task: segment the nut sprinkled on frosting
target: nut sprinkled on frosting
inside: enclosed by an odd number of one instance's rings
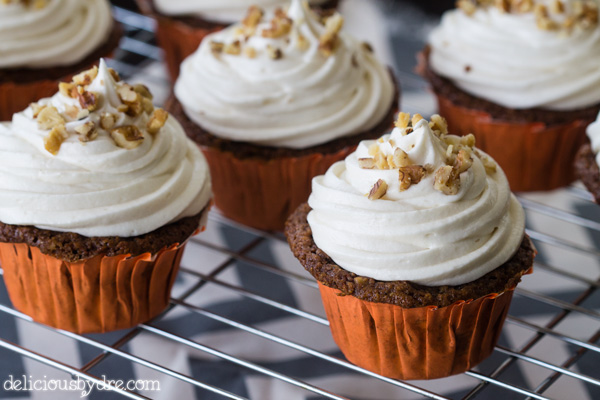
[[[367,150],[369,157],[358,158],[358,167],[362,169],[377,170],[398,170],[399,188],[400,192],[408,190],[412,186],[420,183],[424,177],[434,174],[433,185],[435,189],[447,195],[456,195],[460,189],[460,175],[472,167],[474,154],[480,159],[488,174],[496,173],[496,164],[486,155],[475,149],[475,137],[471,134],[461,137],[448,134],[448,125],[446,120],[439,115],[433,115],[430,121],[425,120],[420,114],[412,115],[400,112],[396,124],[396,135],[406,136],[414,133],[415,129],[423,129],[423,125],[427,124],[433,134],[433,141],[438,142],[444,152],[443,157],[443,165],[438,165],[437,169],[430,164],[424,165],[415,164],[404,150],[396,145],[391,136],[387,139],[381,138],[368,146]],[[382,185],[375,185],[367,197],[372,200],[382,198],[388,189],[382,189]]]
[[[26,7],[30,7],[37,10],[41,9],[47,6],[48,2],[48,0],[0,0],[0,4],[2,5],[17,4],[22,4]]]
[[[576,0],[571,2],[571,7],[567,7],[564,1],[558,0],[553,0],[549,3],[538,0],[458,0],[455,5],[468,15],[472,15],[480,8],[484,8],[495,7],[503,13],[523,14],[530,13],[534,13],[536,21],[537,27],[542,30],[570,33],[575,27],[584,30],[592,28],[598,25],[599,14],[598,5],[595,0]]]
[[[108,135],[119,148],[132,149],[142,144],[144,139],[143,129],[151,135],[156,135],[166,123],[169,113],[152,105],[152,95],[146,86],[139,84],[134,86],[121,82],[116,72],[107,68],[102,60],[103,75],[99,77],[99,68],[95,67],[74,76],[72,82],[60,82],[59,87],[60,96],[68,98],[61,106],[53,100],[30,104],[30,109],[39,129],[43,131],[49,131],[44,140],[44,145],[47,151],[54,155],[58,153],[63,142],[67,140],[71,134],[76,134],[80,142],[90,142],[96,140],[100,134]],[[114,84],[114,88],[107,88],[106,98],[91,89]]]

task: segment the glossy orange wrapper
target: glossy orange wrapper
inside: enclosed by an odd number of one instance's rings
[[[156,254],[145,253],[135,257],[127,255],[109,256],[100,255],[78,262],[67,262],[42,253],[38,248],[21,243],[0,243],[0,265],[4,271],[4,279],[11,301],[16,309],[30,316],[36,321],[56,328],[78,333],[99,333],[129,328],[150,320],[160,314],[168,305],[170,292],[176,276],[185,245],[174,244],[161,250]]]
[[[528,191],[549,190],[568,185],[575,180],[573,165],[576,153],[586,140],[586,127],[593,121],[575,120],[567,124],[553,125],[549,126],[542,122],[528,123],[507,122],[495,120],[486,112],[464,108],[453,103],[449,99],[437,94],[440,115],[447,119],[450,133],[464,135],[472,133],[476,136],[476,147],[489,154],[501,167],[506,174],[512,191]]]
[[[342,160],[355,150],[356,146],[347,147],[330,154],[316,153],[298,157],[284,157],[268,160],[252,158],[237,158],[232,152],[226,152],[206,146],[200,146],[210,166],[215,204],[227,218],[257,229],[279,231],[283,230],[287,218],[301,203],[306,202],[311,192],[311,183],[314,176],[324,174],[333,163]]]
[[[344,296],[336,289],[319,284],[321,295],[334,340],[350,362],[368,370],[393,379],[412,380],[435,379],[465,372],[475,366],[491,354],[498,339],[511,302],[514,287],[499,294],[493,293],[475,300],[457,302],[449,306],[440,308],[433,306],[410,308],[403,308],[397,305],[364,301],[352,296]]]

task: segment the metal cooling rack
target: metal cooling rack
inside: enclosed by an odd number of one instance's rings
[[[159,319],[129,331],[106,335],[79,335],[39,326],[25,315],[13,309],[10,303],[0,304],[0,320],[14,319],[29,328],[44,329],[53,337],[63,337],[93,350],[83,366],[65,362],[49,355],[49,351],[12,342],[0,336],[0,348],[85,380],[100,382],[101,378],[92,371],[109,361],[123,360],[148,369],[156,376],[168,376],[190,385],[211,398],[243,399],[244,397],[208,383],[130,350],[140,335],[153,336],[172,345],[230,364],[268,380],[306,391],[307,398],[347,399],[349,395],[338,393],[323,384],[297,378],[248,360],[241,355],[224,351],[163,327],[159,321],[174,312],[220,324],[243,334],[260,337],[275,349],[284,348],[359,377],[375,388],[384,387],[390,398],[474,399],[503,398],[545,399],[562,397],[567,391],[572,399],[580,398],[576,388],[588,387],[588,397],[600,394],[600,374],[597,367],[586,374],[577,367],[583,358],[592,357],[596,366],[600,365],[600,308],[598,299],[600,280],[600,213],[587,192],[577,185],[551,194],[519,196],[528,216],[528,232],[541,252],[535,264],[536,273],[549,278],[544,285],[535,284],[540,280],[527,278],[515,291],[515,299],[504,328],[516,340],[500,342],[490,360],[465,374],[436,381],[401,382],[383,377],[350,364],[339,355],[317,350],[310,340],[299,339],[298,335],[282,335],[239,322],[232,315],[223,315],[196,301],[206,292],[222,291],[268,308],[274,308],[307,326],[319,325],[323,335],[328,335],[328,324],[321,309],[311,310],[274,300],[232,279],[231,269],[239,263],[252,268],[264,278],[276,277],[319,297],[315,281],[301,270],[289,255],[266,260],[255,253],[262,245],[285,250],[285,240],[281,235],[257,231],[231,222],[215,212],[210,213],[209,230],[226,232],[226,238],[243,237],[241,244],[231,240],[214,240],[201,234],[190,242],[179,277],[189,283],[173,297],[169,308]],[[168,93],[168,83],[162,67],[151,68],[160,61],[161,53],[154,45],[152,20],[117,7],[114,14],[125,26],[127,35],[111,63],[126,76],[142,74],[145,79]],[[399,72],[405,92],[424,90],[424,83],[411,74]],[[561,346],[567,352],[558,360],[537,347],[545,341],[551,341],[550,348]],[[523,370],[535,370],[535,377],[525,381],[512,380],[510,370],[518,366]],[[521,315],[515,302],[543,309],[540,316]],[[146,399],[147,395],[113,388],[115,398]],[[217,261],[209,268],[198,269],[194,264],[207,254]],[[555,295],[556,285],[574,288],[569,296]],[[460,390],[454,388],[460,380]]]

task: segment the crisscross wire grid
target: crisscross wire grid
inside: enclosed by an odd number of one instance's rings
[[[41,326],[12,307],[3,282],[0,286],[0,385],[10,376],[51,379],[79,379],[91,382],[111,380],[154,380],[160,383],[160,391],[147,388],[93,390],[88,399],[325,399],[381,400],[386,399],[599,399],[600,387],[600,209],[579,185],[554,192],[518,196],[527,212],[527,231],[539,250],[534,274],[526,277],[518,287],[499,342],[493,354],[479,366],[463,374],[439,380],[401,382],[382,377],[348,363],[333,342],[314,280],[299,266],[281,235],[261,232],[233,223],[212,210],[207,230],[190,240],[168,310],[156,320],[129,330],[100,335],[78,335]],[[362,18],[379,18],[388,36],[382,52],[389,54],[403,88],[403,109],[426,114],[434,109],[425,84],[412,71],[415,62],[406,60],[422,47],[421,26],[436,23],[414,9],[383,0],[366,8],[361,0],[346,0],[347,5],[361,6]],[[131,81],[141,81],[149,85],[159,103],[171,92],[159,49],[155,46],[152,20],[125,9],[115,8],[115,17],[126,27],[126,36],[110,64]],[[4,387],[0,389],[0,399],[80,399],[81,392],[55,391],[10,391]]]

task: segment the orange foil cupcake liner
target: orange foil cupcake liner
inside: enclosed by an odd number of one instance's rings
[[[306,202],[311,192],[311,183],[314,176],[324,174],[333,163],[345,159],[357,146],[346,147],[334,153],[326,154],[316,153],[298,157],[285,157],[268,160],[252,158],[237,158],[232,152],[225,152],[206,146],[200,146],[208,162],[211,173],[215,205],[228,218],[251,227],[264,230],[283,230],[287,218],[301,203]]]
[[[24,83],[20,83],[8,82],[0,83],[0,121],[10,121],[14,113],[22,111],[28,107],[30,103],[35,102],[42,98],[50,97],[58,91],[59,80],[40,80]],[[64,80],[70,80],[72,76],[66,76]]]
[[[321,295],[334,340],[350,362],[368,370],[393,379],[411,380],[436,379],[464,372],[475,366],[491,354],[498,339],[513,295],[513,288],[500,294],[493,293],[472,301],[460,301],[442,308],[432,306],[413,308],[403,308],[397,305],[364,301],[352,296],[339,296],[339,290],[319,284]]]
[[[488,113],[459,106],[437,93],[439,112],[448,122],[449,130],[454,133],[464,135],[472,133],[476,136],[476,146],[495,159],[505,172],[512,191],[525,191],[550,190],[567,185],[576,179],[572,166],[577,152],[586,140],[585,129],[593,121],[575,120],[567,124],[553,125],[549,126],[542,122],[530,123],[505,122],[496,120]]]
[[[156,254],[145,253],[135,257],[127,255],[107,256],[99,255],[81,262],[67,262],[42,253],[38,248],[21,243],[0,243],[0,262],[4,272],[4,279],[11,301],[16,309],[30,316],[36,321],[56,328],[78,333],[99,333],[129,328],[150,320],[160,314],[168,306],[171,289],[177,273],[185,245],[174,244],[161,250]]]
[[[170,77],[174,83],[179,74],[180,65],[186,58],[197,50],[203,38],[209,34],[223,29],[225,26],[220,26],[210,29],[197,27],[193,27],[183,22],[158,15],[155,15],[157,22],[156,38],[164,53],[164,58]]]

